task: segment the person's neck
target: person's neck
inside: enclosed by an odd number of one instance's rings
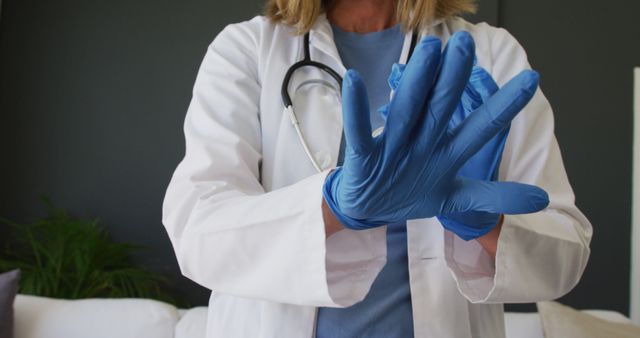
[[[329,21],[340,29],[349,32],[366,33],[380,31],[393,26],[397,23],[396,14],[397,0],[333,0],[328,4],[327,13],[327,17]]]

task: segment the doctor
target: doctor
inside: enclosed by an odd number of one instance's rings
[[[213,291],[209,306],[208,337],[335,337],[504,337],[503,306],[504,302],[531,302],[559,297],[571,290],[580,279],[588,259],[592,227],[576,206],[553,131],[553,113],[521,46],[507,31],[484,24],[473,25],[456,16],[473,9],[472,0],[269,0],[265,16],[226,27],[210,45],[200,68],[185,122],[186,152],[168,187],[162,217],[184,275]],[[323,67],[307,66],[295,69],[280,90],[290,66],[302,60],[320,63]]]

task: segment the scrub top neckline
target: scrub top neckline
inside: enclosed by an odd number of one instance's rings
[[[333,24],[330,24],[334,35],[334,39],[340,39],[341,43],[356,47],[365,47],[369,48],[384,45],[395,36],[399,35],[403,35],[400,24],[398,24],[380,31],[364,33],[351,32],[345,31]]]

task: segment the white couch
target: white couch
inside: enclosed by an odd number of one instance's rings
[[[24,295],[18,295],[14,303],[15,323],[15,338],[175,338],[183,337],[196,338],[205,337],[207,307],[198,307],[187,310],[180,310],[169,304],[147,299],[100,299],[64,300]]]
[[[23,295],[18,295],[14,304],[15,314],[15,338],[201,338],[205,338],[207,307],[198,307],[186,310],[177,309],[172,305],[156,301],[143,299],[107,299],[63,300]],[[537,313],[506,313],[506,326],[507,338],[543,338],[540,319]],[[616,311],[586,311],[604,319],[621,322],[629,322],[626,317]]]

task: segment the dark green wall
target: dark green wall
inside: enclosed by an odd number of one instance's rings
[[[568,173],[577,197],[577,204],[592,222],[594,229],[591,258],[581,284],[562,301],[581,308],[605,308],[627,313],[629,304],[629,276],[630,254],[632,133],[633,123],[633,66],[640,66],[640,2],[620,0],[602,1],[567,0],[563,1],[540,0],[535,1],[500,0],[500,23],[518,38],[528,52],[531,63],[541,74],[541,86],[554,108],[557,134]]]
[[[182,125],[196,73],[208,44],[226,24],[249,18],[260,9],[259,1],[183,0],[178,1],[136,0],[4,0],[0,26],[0,215],[20,220],[32,219],[44,211],[37,198],[42,193],[49,195],[57,206],[68,208],[75,215],[101,219],[115,239],[141,244],[150,248],[138,259],[150,267],[165,273],[173,279],[179,295],[194,304],[207,303],[208,293],[180,275],[168,238],[161,223],[161,204],[170,176],[184,153]]]
[[[125,1],[69,0],[3,0],[0,30],[0,215],[26,221],[42,214],[43,210],[36,197],[42,193],[49,195],[58,206],[68,208],[74,215],[100,218],[116,239],[149,246],[149,250],[137,257],[140,262],[171,277],[180,297],[194,304],[206,304],[208,292],[180,276],[170,244],[161,224],[161,205],[167,183],[183,153],[182,124],[197,69],[208,44],[226,24],[250,18],[260,10],[262,1],[196,0],[169,1],[133,0]],[[631,130],[632,109],[631,105],[632,65],[640,65],[639,25],[633,25],[634,15],[640,12],[640,3],[628,1],[551,1],[483,0],[477,18],[506,27],[522,42],[542,77],[542,87],[556,110],[557,131],[568,172],[578,196],[578,203],[595,225],[592,259],[582,284],[564,300],[579,307],[604,308],[627,312],[630,218]]]

